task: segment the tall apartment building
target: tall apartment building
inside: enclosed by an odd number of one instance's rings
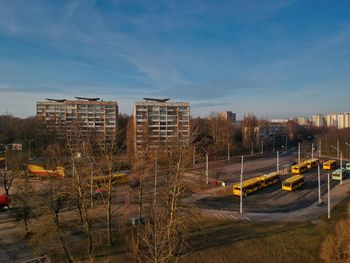
[[[316,114],[312,116],[312,122],[313,126],[320,127],[322,127],[326,125],[326,120],[323,114]]]
[[[338,114],[336,113],[331,113],[327,115],[326,118],[326,122],[328,127],[336,127],[337,129],[338,125]]]
[[[227,121],[235,122],[236,120],[236,113],[234,113],[231,111],[223,111],[225,112],[220,112],[220,117]]]
[[[135,102],[133,111],[134,131],[134,141],[135,151],[139,151],[143,148],[156,148],[160,146],[164,146],[171,145],[175,143],[182,143],[186,144],[189,142],[190,128],[190,107],[188,102],[169,102],[168,99],[160,99],[144,98],[144,100]]]
[[[78,100],[65,100],[47,99],[44,101],[37,102],[37,117],[45,122],[47,128],[58,131],[75,129],[77,127],[83,138],[93,132],[100,136],[105,140],[112,140],[116,137],[117,128],[118,106],[116,101],[102,101],[98,98],[90,98],[74,97]]]

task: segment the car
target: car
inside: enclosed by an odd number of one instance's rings
[[[8,195],[4,194],[0,195],[0,209],[5,209],[3,208],[8,209],[9,207],[9,203],[10,205],[11,200]]]

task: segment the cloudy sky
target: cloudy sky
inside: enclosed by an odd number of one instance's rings
[[[298,116],[309,116],[316,112],[325,113],[332,111],[350,111],[350,1],[258,0],[207,1],[135,0],[62,0],[58,1],[16,0],[0,0],[0,114],[8,111],[14,115],[23,117],[35,114],[35,102],[48,97],[69,99],[75,96],[96,96],[108,100],[117,100],[121,112],[131,114],[133,101],[146,97],[168,97],[176,101],[190,101],[193,116],[205,116],[214,111],[233,110],[240,117],[246,113],[253,113],[260,117],[275,118]]]

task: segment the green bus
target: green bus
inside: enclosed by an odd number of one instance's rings
[[[342,180],[348,175],[348,171],[346,169],[342,168],[339,168],[337,169],[336,170],[332,172],[332,179],[334,180],[338,180],[339,182],[341,177],[340,175],[342,171]]]

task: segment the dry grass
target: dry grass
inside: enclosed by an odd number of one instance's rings
[[[228,222],[220,224],[212,221],[206,223],[202,230],[198,230],[194,235],[193,241],[191,245],[194,251],[184,258],[182,262],[257,262],[261,263],[266,262],[320,262],[319,252],[322,241],[326,234],[325,229],[319,226],[308,223],[263,223],[241,222]]]

